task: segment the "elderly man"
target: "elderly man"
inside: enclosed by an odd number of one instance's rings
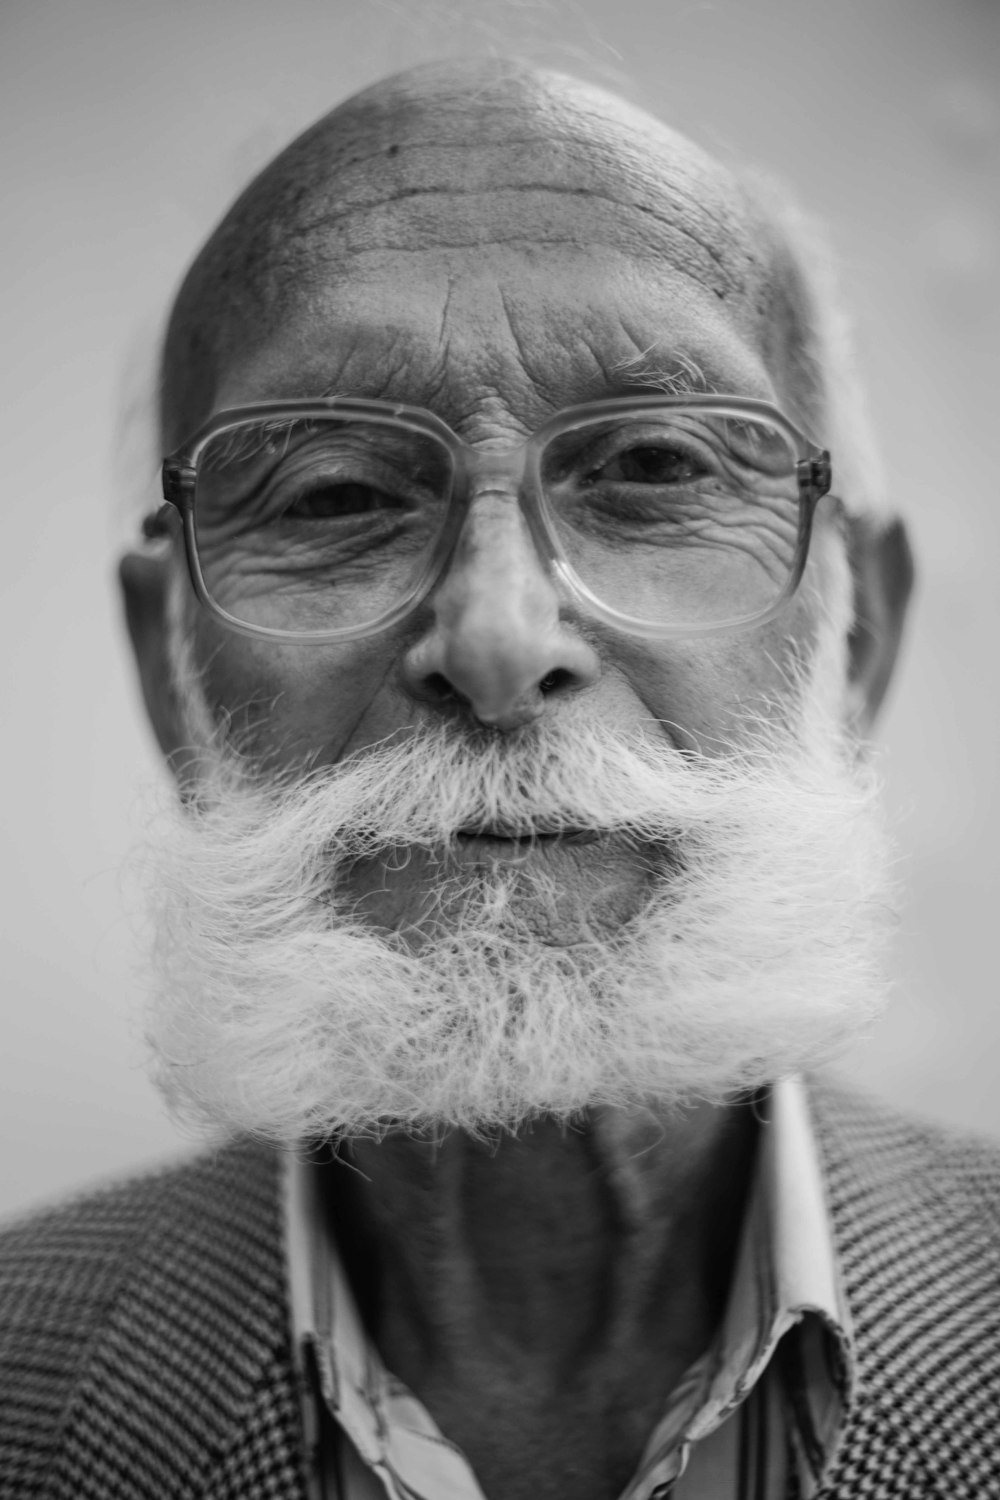
[[[800,1075],[833,1055],[878,1009],[887,858],[861,745],[888,682],[910,580],[902,529],[880,512],[841,338],[802,231],[688,141],[591,87],[503,63],[409,72],[356,96],[292,144],[244,193],[194,261],[171,315],[161,364],[165,502],[121,572],[145,701],[181,793],[153,855],[157,980],[148,1023],[158,1080],[177,1115],[233,1140],[188,1165],[79,1202],[7,1233],[0,1272],[5,1386],[0,1493],[13,1496],[636,1500],[999,1494],[995,1156],[945,1139]]]

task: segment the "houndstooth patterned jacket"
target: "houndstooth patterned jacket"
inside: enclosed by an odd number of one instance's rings
[[[0,1235],[0,1498],[15,1500],[305,1500],[298,1407],[289,1356],[275,1157],[261,1146],[243,1143],[36,1216]],[[812,1085],[811,1099],[828,1182],[835,1232],[857,1339],[858,1397],[822,1494],[824,1500],[981,1500],[1000,1495],[1000,1150],[909,1122],[828,1083]]]

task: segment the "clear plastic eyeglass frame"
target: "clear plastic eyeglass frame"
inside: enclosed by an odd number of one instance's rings
[[[149,540],[169,536],[172,516],[179,512],[191,581],[200,603],[227,626],[248,637],[321,644],[359,640],[395,626],[427,599],[447,570],[462,531],[470,497],[486,492],[507,492],[520,507],[537,552],[557,586],[589,615],[620,631],[652,639],[720,634],[761,625],[776,617],[798,587],[805,569],[816,504],[831,487],[830,453],[812,443],[778,408],[765,401],[743,397],[692,395],[621,397],[564,408],[521,444],[500,450],[470,447],[431,411],[402,404],[335,396],[321,399],[276,401],[219,411],[162,464],[163,506],[144,520],[143,533]],[[209,594],[199,558],[195,514],[198,463],[207,445],[221,434],[245,423],[348,416],[395,425],[432,437],[451,455],[453,482],[440,535],[423,571],[391,609],[362,625],[298,632],[250,623],[234,617]],[[540,456],[553,439],[593,421],[618,416],[640,417],[688,409],[709,416],[766,420],[786,437],[795,453],[800,516],[794,558],[785,587],[767,609],[729,620],[691,625],[635,618],[608,606],[576,575],[561,546],[540,478]]]

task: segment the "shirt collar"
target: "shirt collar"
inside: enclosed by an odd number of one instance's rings
[[[777,1400],[785,1407],[790,1454],[803,1500],[814,1494],[833,1453],[852,1397],[855,1365],[850,1313],[841,1282],[821,1168],[803,1080],[789,1077],[775,1084],[760,1107],[761,1137],[727,1304],[714,1345],[691,1370],[651,1436],[637,1474],[621,1500],[638,1500],[675,1481],[686,1469],[692,1444],[709,1442],[771,1368],[780,1346],[783,1366]]]
[[[817,1149],[802,1081],[786,1078],[774,1086],[761,1109],[761,1139],[726,1309],[716,1340],[675,1391],[621,1500],[643,1500],[684,1473],[693,1443],[707,1444],[773,1366],[780,1346],[788,1406],[790,1450],[803,1496],[814,1493],[842,1427],[853,1384],[853,1344],[848,1307],[841,1285]],[[345,1432],[361,1461],[393,1500],[482,1500],[482,1493],[463,1454],[443,1436],[421,1403],[387,1371],[364,1329],[320,1204],[321,1173],[308,1160],[288,1157],[285,1173],[285,1222],[293,1343],[301,1379],[309,1469],[322,1470],[317,1397]]]

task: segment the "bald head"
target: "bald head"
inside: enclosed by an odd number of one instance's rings
[[[549,251],[586,253],[598,244],[629,260],[635,272],[689,286],[725,305],[732,323],[759,345],[777,381],[796,392],[791,404],[800,417],[816,416],[820,395],[809,291],[785,240],[735,176],[687,139],[608,93],[567,77],[503,61],[478,60],[421,67],[383,81],[343,103],[294,141],[246,189],[197,257],[178,296],[165,344],[162,419],[168,445],[185,437],[218,403],[219,365],[238,348],[267,340],[275,327],[328,297],[331,286],[357,284],[398,265],[401,276],[429,255],[458,274],[471,257],[490,252],[536,261]],[[656,344],[659,329],[637,339],[644,349]]]

